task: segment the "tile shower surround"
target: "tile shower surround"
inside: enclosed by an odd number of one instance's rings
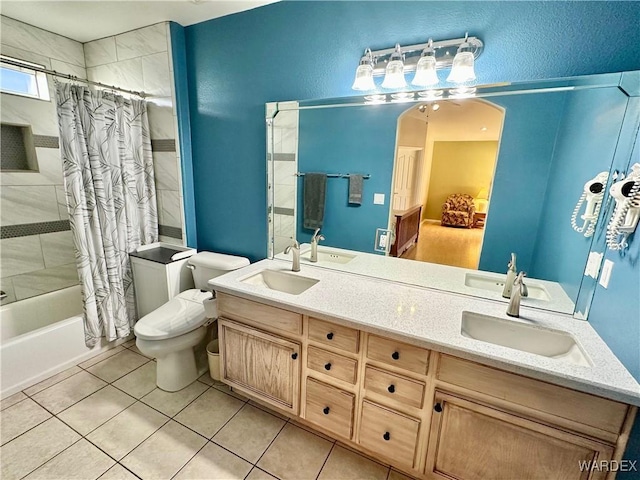
[[[1,403],[0,453],[2,460],[0,475],[3,479],[35,478],[122,479],[301,479],[347,480],[358,478],[385,480],[409,480],[405,476],[281,415],[229,390],[225,385],[212,381],[207,373],[181,391],[168,394],[155,386],[155,362],[141,355],[132,340],[6,398]]]
[[[162,23],[85,44],[80,43],[3,16],[2,20],[2,53],[36,63],[57,71],[138,90],[143,89],[150,94],[148,107],[157,192],[160,236],[162,241],[182,243],[182,215],[178,155],[176,151],[175,124],[167,23]],[[11,95],[2,95],[2,122],[31,126],[38,164],[38,172],[1,172],[2,202],[0,225],[2,277],[0,287],[7,295],[2,304],[8,303],[78,284],[72,241],[69,229],[59,149],[59,142],[54,100],[48,102]],[[54,84],[50,80],[49,89],[53,99]],[[24,250],[32,252],[26,256]]]

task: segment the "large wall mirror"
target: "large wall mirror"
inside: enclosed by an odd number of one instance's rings
[[[515,252],[517,269],[528,273],[529,306],[586,316],[595,279],[583,275],[590,251],[603,251],[605,226],[612,209],[610,197],[583,193],[599,181],[603,192],[627,164],[636,132],[623,126],[638,111],[630,112],[629,98],[636,95],[629,86],[638,83],[638,71],[528,83],[479,87],[473,96],[465,98],[438,97],[434,99],[412,93],[407,99],[387,95],[267,104],[269,256],[284,259],[282,252],[294,237],[303,245],[303,261],[315,229],[305,228],[304,194],[306,173],[327,173],[320,248],[324,255],[314,265],[487,298],[500,299],[511,254]],[[362,195],[360,203],[349,195],[358,192],[360,182]]]

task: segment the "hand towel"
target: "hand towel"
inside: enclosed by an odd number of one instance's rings
[[[363,175],[359,174],[349,174],[349,188],[348,203],[354,205],[362,205],[363,183]]]
[[[309,229],[321,228],[323,225],[325,205],[327,175],[322,173],[306,173],[304,177],[304,195],[303,214],[304,212],[303,224],[304,228]]]

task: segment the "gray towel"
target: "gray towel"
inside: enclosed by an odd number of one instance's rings
[[[363,175],[357,174],[349,174],[349,190],[348,203],[355,205],[362,205],[363,183]]]
[[[323,224],[325,206],[326,190],[327,175],[322,173],[306,173],[304,177],[304,203],[303,210],[304,214],[303,225],[305,229],[312,229],[321,228]]]

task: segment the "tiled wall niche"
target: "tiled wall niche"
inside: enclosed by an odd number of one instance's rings
[[[183,245],[183,224],[180,171],[176,136],[177,126],[173,86],[168,22],[83,44],[1,15],[1,38],[0,47],[2,54],[43,65],[49,69],[134,90],[143,90],[149,94],[149,117],[158,201],[160,240]],[[73,243],[68,221],[58,140],[58,129],[53,80],[48,77],[51,102],[5,94],[1,95],[1,122],[32,127],[38,165],[38,172],[0,172],[1,191],[0,248],[0,289],[7,294],[4,304],[78,284]]]

